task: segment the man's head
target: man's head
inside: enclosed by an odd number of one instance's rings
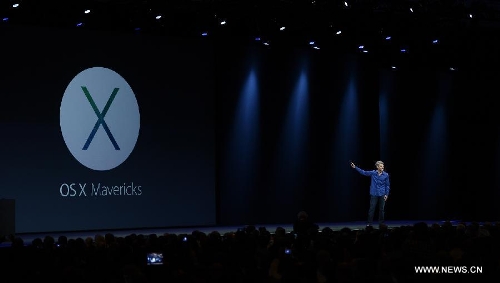
[[[384,170],[384,163],[381,161],[377,161],[375,164],[375,166],[379,172],[383,172]]]

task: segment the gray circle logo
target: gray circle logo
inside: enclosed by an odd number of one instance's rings
[[[138,103],[130,85],[117,73],[110,69],[99,67],[93,67],[85,70],[76,75],[65,90],[60,109],[60,124],[62,135],[66,145],[73,156],[83,165],[91,169],[102,171],[113,169],[123,163],[129,156],[133,150],[138,138],[140,127],[140,116]]]

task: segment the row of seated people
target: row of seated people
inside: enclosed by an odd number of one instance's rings
[[[294,225],[294,232],[288,233],[282,227],[271,232],[262,227],[249,226],[234,232],[221,235],[216,231],[207,234],[197,231],[187,235],[148,235],[134,234],[124,237],[116,237],[112,234],[98,235],[92,238],[68,239],[62,235],[57,240],[48,236],[25,244],[21,238],[13,238],[10,247],[0,249],[0,282],[21,282],[29,280],[48,280],[52,282],[121,282],[125,283],[144,282],[191,282],[195,283],[244,282],[254,283],[281,282],[314,283],[341,282],[442,282],[448,280],[467,282],[497,282],[500,274],[500,223],[450,225],[452,223],[434,224],[418,223],[414,225],[388,228],[384,225],[357,230],[346,228],[336,231],[326,228],[319,230],[317,226],[306,221],[300,221]],[[424,274],[415,269],[422,267],[436,267],[442,270]]]

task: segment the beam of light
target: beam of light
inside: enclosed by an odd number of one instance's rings
[[[332,165],[331,185],[328,191],[328,201],[334,203],[334,208],[331,213],[336,217],[343,215],[346,217],[356,212],[353,206],[348,204],[356,201],[351,198],[356,194],[352,193],[352,186],[351,182],[355,177],[356,172],[352,172],[352,168],[349,165],[348,161],[352,159],[356,159],[356,155],[359,154],[358,142],[359,138],[359,116],[357,79],[357,62],[353,61],[346,62],[349,76],[347,85],[343,94],[338,116],[334,137],[331,161]]]
[[[356,81],[352,78],[349,82],[346,92],[344,96],[339,117],[339,123],[337,126],[336,150],[339,155],[336,156],[345,156],[346,160],[349,160],[350,153],[354,153],[356,150],[358,131],[358,119],[359,113],[357,104],[358,100]]]
[[[224,182],[224,186],[228,191],[224,194],[227,199],[224,203],[231,203],[231,198],[250,198],[255,190],[255,178],[257,162],[259,133],[258,129],[259,119],[259,93],[257,76],[255,70],[251,70],[247,77],[240,95],[235,114],[234,122],[226,155],[227,159],[223,167],[225,172]],[[230,210],[240,217],[250,217],[251,209],[248,205],[248,207],[236,207]],[[251,202],[247,202],[249,206]]]
[[[429,214],[426,217],[431,217],[438,213],[439,195],[443,193],[443,190],[446,186],[446,161],[448,144],[447,100],[451,87],[451,80],[450,76],[443,75],[440,79],[436,103],[433,110],[432,110],[426,137],[423,147],[422,161],[420,161],[421,167],[420,178],[422,191],[420,195],[421,201],[425,201],[429,205],[426,209],[421,211],[421,215]]]
[[[291,180],[290,176],[298,175],[297,171],[303,163],[305,145],[307,136],[309,102],[308,83],[307,73],[303,70],[298,78],[297,83],[290,99],[288,107],[286,120],[284,126],[281,142],[282,157],[279,159],[279,163],[287,166],[290,171],[287,178]]]
[[[238,112],[236,118],[237,130],[242,138],[241,141],[245,143],[245,148],[254,147],[250,144],[256,137],[256,133],[258,125],[258,103],[259,101],[257,80],[256,76],[255,71],[252,70],[249,75],[243,89],[237,110]]]
[[[380,76],[381,86],[380,84],[379,103],[380,143],[380,156],[381,160],[389,161],[392,158],[389,156],[390,148],[390,107],[389,102],[393,92],[394,82],[394,72],[382,72]]]
[[[283,207],[283,211],[295,210],[295,207],[301,207],[303,204],[302,199],[302,194],[304,190],[307,171],[307,151],[309,116],[309,88],[307,71],[303,68],[297,80],[289,101],[284,123],[279,137],[275,160],[274,175],[276,195],[274,201],[278,202],[282,202],[287,205]]]
[[[289,213],[304,205],[303,194],[306,186],[309,156],[308,152],[309,112],[309,60],[308,53],[303,53],[298,58],[296,68],[297,72],[291,79],[292,85],[290,90],[283,90],[286,101],[279,102],[286,105],[282,126],[278,129],[276,143],[276,148],[273,154],[272,159],[273,165],[271,174],[274,191],[269,201],[283,204],[279,211],[274,213],[282,218],[286,217]],[[276,112],[281,113],[278,109]]]

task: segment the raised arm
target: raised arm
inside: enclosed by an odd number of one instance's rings
[[[365,176],[371,176],[373,173],[373,171],[367,171],[363,170],[358,167],[352,162],[351,163],[351,167],[355,169],[361,174]]]

